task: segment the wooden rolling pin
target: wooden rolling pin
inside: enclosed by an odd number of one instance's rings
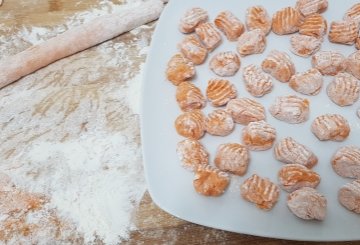
[[[90,22],[69,30],[57,36],[37,45],[31,47],[13,56],[3,58],[0,62],[0,89],[29,74],[58,60],[113,38],[142,25],[157,19],[160,15],[164,6],[164,1],[158,0],[149,0],[143,3],[128,8],[120,13],[103,16],[97,18]]]

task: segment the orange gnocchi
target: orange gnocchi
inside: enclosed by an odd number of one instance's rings
[[[328,141],[326,140],[337,141],[343,141],[349,136],[350,132],[350,127],[348,121],[342,116],[338,114],[324,114],[326,115],[321,115],[315,118],[315,119],[311,125],[311,130],[318,139],[322,141]]]
[[[244,68],[243,73],[243,77],[245,84],[246,89],[252,96],[257,97],[261,97],[271,92],[273,87],[273,83],[271,77],[260,69],[260,68],[256,66],[251,64]]]
[[[239,36],[241,36],[245,29],[243,24],[234,14],[229,11],[224,11],[220,13],[219,13],[217,17],[215,18],[214,22],[217,27],[223,32],[229,41],[236,41]]]
[[[195,173],[195,177],[193,181],[193,185],[196,191],[200,194],[207,196],[219,196],[223,194],[228,186],[230,182],[230,176],[226,173],[216,168],[209,165],[203,165],[205,166],[200,166],[196,169]]]
[[[209,161],[209,154],[203,145],[198,141],[196,140],[187,139],[180,141],[177,145],[177,154],[181,162],[183,167],[189,170],[194,171],[201,165],[207,165]]]
[[[348,20],[346,21],[335,21],[331,22],[330,28],[328,36],[330,42],[349,45],[353,45],[355,43],[357,36],[358,38],[359,25],[353,20]]]
[[[318,163],[318,159],[316,156],[309,148],[304,145],[299,143],[292,138],[290,137],[286,137],[278,142],[275,146],[274,149],[274,155],[277,160],[284,163],[289,164],[299,164],[304,166],[308,168],[311,168]]]
[[[183,111],[189,111],[198,109],[202,109],[206,104],[206,100],[200,89],[190,82],[182,82],[177,86],[176,93],[176,99],[178,104]]]
[[[328,5],[328,1],[326,0],[297,0],[296,5],[296,9],[298,9],[301,13],[302,15],[306,16],[317,13],[321,13],[325,11],[327,9]]]
[[[242,176],[246,173],[250,159],[249,153],[246,147],[240,144],[234,143],[230,143],[226,144],[223,144],[218,147],[214,161],[215,165],[220,169],[224,171],[232,173],[236,175]]]
[[[294,124],[303,123],[308,119],[309,115],[309,106],[310,102],[306,99],[301,98],[295,95],[291,95],[289,96],[282,96],[275,99],[274,103],[269,106],[269,112],[277,119],[289,123]]]
[[[292,76],[293,75],[295,74],[295,66],[293,62],[291,60],[290,56],[284,52],[279,51],[275,50],[272,50],[262,63],[261,66],[264,72],[268,73],[274,77],[276,79],[281,82],[288,82]]]
[[[247,148],[254,151],[262,151],[267,150],[271,148],[276,138],[276,129],[269,124],[262,120],[263,121],[250,122],[247,126],[243,128],[242,133],[242,141]]]
[[[312,66],[318,70],[324,75],[329,75],[333,76],[340,72],[341,72],[345,71],[346,67],[346,62],[345,58],[341,53],[333,51],[318,51],[312,58]]]
[[[294,33],[298,31],[300,26],[303,22],[303,18],[299,11],[291,7],[287,7],[278,11],[273,15],[272,20],[272,28],[273,32],[279,35],[282,35]]]
[[[304,187],[300,189],[293,192],[288,195],[287,201],[287,205],[291,212],[298,217],[305,220],[324,220],[326,216],[327,200],[324,195],[320,194],[319,192],[312,188],[308,187]]]
[[[355,213],[360,214],[360,201],[359,203],[360,197],[360,179],[346,184],[342,187],[340,189],[338,192],[338,198],[340,203],[347,209]]]
[[[216,29],[216,28],[212,23],[206,22],[207,23],[202,23],[197,26],[195,30],[195,31],[199,38],[202,42],[205,47],[210,51],[214,50],[217,46],[219,46],[222,41],[221,35],[220,34]]]
[[[347,71],[351,74],[358,79],[360,79],[360,51],[357,51],[353,53],[347,58]]]
[[[241,124],[246,125],[250,123],[251,122],[265,120],[265,110],[263,106],[258,102],[252,99],[248,98],[239,98],[237,99],[233,99],[229,101],[226,107],[226,109],[232,117],[235,122]]]
[[[206,119],[206,132],[212,135],[221,136],[225,136],[229,134],[233,131],[235,125],[231,116],[228,112],[222,109],[217,109],[210,113],[209,113],[207,118]]]
[[[296,55],[303,57],[308,57],[312,55],[318,51],[320,49],[322,42],[321,40],[315,37],[311,36],[304,35],[298,34],[292,35],[290,39],[291,47],[290,51]]]
[[[317,95],[320,91],[322,87],[323,83],[323,77],[321,73],[316,69],[313,68],[303,73],[298,73],[292,76],[289,82],[289,86],[296,91],[303,94],[308,95]]]
[[[338,150],[336,152],[332,157],[331,159],[331,163],[334,170],[338,175],[343,177],[350,178],[360,179],[360,148],[356,146],[350,145],[352,146],[346,146],[342,147]]]
[[[264,7],[259,5],[257,6],[249,7],[246,12],[246,25],[248,29],[248,30],[252,30],[259,29],[263,31],[266,36],[270,31],[272,25],[272,21],[268,13]]]
[[[326,34],[327,30],[327,22],[322,15],[318,14],[314,14],[307,16],[304,20],[304,22],[300,25],[299,29],[299,33],[303,35],[312,36],[316,38],[320,39]]]
[[[190,139],[197,140],[201,138],[204,135],[205,131],[205,117],[203,113],[199,110],[193,110],[195,111],[185,112],[178,116],[175,121],[175,127],[178,134],[182,136]]]
[[[299,164],[288,164],[283,166],[280,170],[278,174],[278,176],[280,183],[280,187],[286,191],[288,192],[292,192],[296,190],[304,187],[308,187],[315,188],[319,185],[320,181],[321,180],[320,175],[304,166]]]
[[[360,24],[360,3],[355,3],[351,8],[346,11],[344,18],[344,20],[352,20],[356,22],[358,24]]]
[[[199,24],[204,22],[207,21],[208,17],[208,13],[204,10],[202,8],[196,7],[194,8],[188,9],[183,16],[180,21],[179,28],[181,32],[186,33],[190,33],[194,31],[195,29]]]
[[[234,52],[229,51],[225,52],[221,52],[213,56],[211,60],[210,61],[209,66],[212,71],[219,76],[223,77],[228,76],[233,76],[239,69],[241,64],[240,59],[236,53]]]
[[[186,36],[178,45],[179,48],[181,53],[187,58],[192,61],[195,65],[199,65],[203,63],[205,60],[207,56],[207,49],[202,45],[197,37],[193,34]]]
[[[253,54],[258,54],[263,52],[266,46],[266,40],[265,35],[263,31],[259,29],[256,29],[249,31],[240,36],[237,42],[237,49],[238,53],[242,56],[245,56]]]
[[[359,99],[360,91],[360,84],[358,80],[353,76],[351,74],[345,73],[338,73],[334,78],[334,79],[327,87],[327,93],[330,99],[336,104],[340,106],[348,106],[353,104]]]
[[[274,207],[278,200],[280,195],[280,191],[279,187],[268,179],[267,178],[263,178],[255,174],[253,174],[250,178],[246,179],[240,187],[241,196],[246,200],[255,204],[259,208],[265,210],[270,210]]]
[[[173,56],[168,63],[166,73],[167,79],[177,86],[178,85],[182,82],[187,80],[191,78],[195,75],[195,70],[194,63],[188,59],[183,56],[182,54],[178,53]]]
[[[228,103],[231,99],[236,98],[237,94],[237,91],[234,85],[229,82],[228,80],[220,79],[213,79],[209,80],[208,85],[206,91],[207,98],[208,98],[214,107],[222,106]]]

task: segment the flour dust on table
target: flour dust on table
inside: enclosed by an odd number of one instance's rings
[[[120,241],[128,239],[131,231],[136,229],[133,219],[133,214],[145,191],[146,187],[143,175],[138,116],[143,63],[145,59],[154,25],[150,24],[114,39],[50,65],[24,78],[0,91],[0,127],[2,131],[0,138],[2,143],[0,147],[0,184],[0,196],[10,204],[16,202],[15,206],[0,204],[0,242],[11,244],[25,243],[44,244],[91,244],[95,242],[109,244],[116,244]],[[68,18],[64,24],[53,27],[30,27],[25,25],[12,35],[9,28],[0,35],[0,55],[11,55],[58,34],[80,23],[88,21],[99,15],[120,10],[125,7],[102,0],[95,8]],[[10,189],[15,195],[8,195]]]

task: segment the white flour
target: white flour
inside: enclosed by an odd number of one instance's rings
[[[88,135],[78,140],[61,143],[48,143],[44,142],[33,146],[28,154],[29,160],[28,172],[38,175],[35,182],[25,178],[24,185],[33,192],[45,192],[53,197],[50,204],[57,208],[62,216],[74,221],[77,225],[79,231],[84,234],[85,241],[93,241],[95,232],[107,244],[114,244],[121,239],[127,239],[131,228],[131,216],[134,206],[134,202],[140,200],[145,190],[145,185],[142,170],[141,153],[138,145],[128,140],[120,134],[109,136],[104,134],[103,138]],[[19,184],[19,178],[16,183]]]
[[[143,0],[134,0],[128,1],[128,4],[117,5],[107,0],[101,0],[97,5],[97,7],[89,11],[80,12],[75,15],[68,18],[67,19],[65,24],[56,26],[48,27],[38,27],[34,26],[30,28],[23,27],[18,30],[14,35],[12,28],[5,26],[5,24],[0,23],[0,34],[12,32],[11,36],[4,35],[0,35],[0,58],[7,56],[12,55],[23,50],[32,45],[34,45],[53,37],[69,29],[70,28],[78,26],[83,23],[88,22],[94,19],[99,16],[110,13],[115,13],[123,11],[125,8],[129,8],[130,3],[132,5],[139,4]],[[10,14],[7,14],[7,16],[2,16],[2,18],[7,19],[16,18]]]
[[[141,72],[132,79],[128,81],[128,89],[127,100],[130,107],[135,114],[140,114],[140,102],[141,88],[141,84],[143,77],[142,69],[141,67]]]
[[[61,217],[76,225],[77,229],[84,237],[85,243],[91,243],[98,237],[107,244],[116,244],[122,240],[128,239],[130,230],[136,229],[132,221],[132,212],[143,196],[146,186],[143,175],[141,150],[135,136],[136,129],[124,132],[110,134],[101,130],[105,123],[101,121],[97,123],[100,129],[90,125],[88,131],[79,138],[67,140],[63,142],[38,140],[31,144],[21,155],[24,163],[15,169],[6,171],[3,166],[1,170],[9,175],[17,186],[31,192],[43,193],[50,197],[50,206],[55,208]],[[125,44],[109,41],[98,46],[95,50],[103,54],[101,60],[106,60],[106,64],[99,64],[81,72],[73,77],[68,81],[69,85],[75,85],[84,79],[82,75],[87,75],[88,83],[99,78],[95,73],[99,67],[118,68],[121,63],[125,61],[130,65],[115,73],[114,77],[121,73],[126,86],[121,89],[114,91],[113,99],[123,100],[134,114],[139,114],[140,96],[143,63],[140,67],[140,71],[137,75],[131,67],[131,61],[127,56]],[[102,14],[119,11],[124,7],[104,0],[99,3],[99,8],[72,16],[64,25],[53,27],[40,27],[22,28],[17,34],[0,36],[0,51],[1,57],[18,52],[31,45],[36,44],[81,23],[86,22]],[[148,49],[148,40],[141,37],[141,27],[131,32],[140,36],[135,42],[135,49],[139,51],[139,56],[143,61]],[[32,90],[23,89],[19,83],[19,94],[24,93],[24,98],[29,96]],[[58,64],[45,68],[49,71],[65,66],[63,60]],[[71,73],[71,65],[75,71],[77,63],[73,62],[63,71]],[[11,113],[17,113],[17,109],[6,109]],[[12,98],[3,98],[3,104]],[[36,74],[41,77],[43,70]],[[140,1],[134,0],[132,4]],[[97,119],[102,118],[102,113]]]

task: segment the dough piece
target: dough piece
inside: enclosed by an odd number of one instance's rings
[[[292,35],[290,39],[291,47],[290,51],[296,55],[303,57],[308,57],[312,55],[318,51],[320,49],[322,41],[316,37],[298,34]]]
[[[239,98],[237,99],[233,99],[229,101],[226,107],[226,109],[232,117],[235,122],[241,124],[246,125],[250,123],[251,122],[265,120],[265,110],[263,106],[258,102],[252,99],[246,98]]]
[[[229,172],[236,175],[242,176],[246,173],[250,159],[249,153],[246,147],[240,144],[234,143],[226,143],[228,144],[223,144],[218,147],[214,162],[217,167],[223,171]]]
[[[246,32],[239,37],[237,44],[237,50],[241,56],[245,56],[253,54],[258,54],[263,52],[266,46],[266,39],[265,35],[263,31],[259,29],[257,29]]]
[[[356,180],[354,181],[346,184],[339,190],[338,195],[338,199],[341,204],[346,208],[351,211],[355,213],[360,214],[360,180]]]
[[[303,94],[308,95],[317,95],[320,91],[322,87],[323,83],[323,76],[317,69],[313,68],[303,73],[298,73],[292,76],[289,82],[289,86],[296,91]]]
[[[342,147],[333,155],[331,160],[332,166],[335,172],[339,175],[343,177],[360,179],[360,148],[356,146],[345,146],[343,147]]]
[[[243,33],[245,29],[243,24],[234,14],[229,11],[224,11],[219,13],[219,15],[215,18],[214,22],[218,29],[220,29],[225,35],[229,41],[236,41],[239,36]]]
[[[195,70],[194,63],[188,59],[183,56],[182,54],[178,53],[171,57],[171,58],[167,65],[166,75],[168,80],[172,82],[175,86],[179,85],[182,82],[191,78],[195,75]]]
[[[179,28],[180,31],[184,33],[189,33],[194,32],[195,28],[201,23],[206,22],[208,19],[208,14],[204,9],[197,7],[193,7],[195,8],[188,9],[183,16],[180,21]]]
[[[228,112],[222,109],[217,109],[210,113],[206,119],[206,130],[209,134],[219,136],[225,136],[229,134],[233,131],[235,125],[231,116]]]
[[[358,37],[357,38],[355,43],[355,47],[359,50],[360,50],[360,36]]]
[[[337,114],[326,114],[324,115],[318,116],[313,122],[311,126],[311,130],[318,139],[322,141],[328,141],[326,140],[337,141],[343,141],[347,138],[350,133],[350,127],[347,120],[342,116]]]
[[[259,29],[263,31],[266,36],[269,33],[271,29],[272,21],[268,13],[264,7],[259,5],[257,6],[253,6],[248,8],[246,14],[246,25],[248,30],[252,30]]]
[[[208,85],[206,90],[206,94],[208,99],[212,104],[214,107],[222,106],[228,103],[231,99],[236,98],[237,94],[237,91],[234,85],[229,82],[228,80],[220,79],[213,79],[209,80]]]
[[[233,76],[239,69],[241,64],[240,59],[236,53],[231,51],[227,51],[229,52],[222,52],[215,55],[213,57],[210,61],[209,66],[212,71],[219,76],[223,77],[228,76]]]
[[[187,35],[178,46],[179,49],[182,54],[196,65],[198,65],[202,64],[205,60],[207,56],[207,50],[200,42],[196,35],[192,34],[191,35]]]
[[[320,39],[326,34],[327,30],[327,22],[323,16],[319,14],[314,14],[307,16],[302,24],[299,28],[299,33],[303,35],[313,36],[314,37]]]
[[[196,140],[187,139],[180,141],[177,145],[177,154],[181,162],[183,167],[189,170],[194,171],[201,165],[205,165],[208,164],[209,160],[209,154],[203,145],[198,141]]]
[[[199,139],[204,135],[205,131],[205,117],[203,113],[199,110],[193,110],[195,111],[185,112],[183,114],[179,115],[175,121],[175,127],[178,134],[182,136],[190,139],[197,140]]]
[[[353,53],[347,58],[347,71],[352,74],[352,75],[358,79],[360,79],[360,51],[357,51]]]
[[[261,97],[271,92],[273,87],[272,78],[258,67],[252,64],[250,65],[249,65],[243,69],[243,76],[246,90],[253,96],[256,97]]]
[[[163,2],[158,0],[150,0],[140,4],[135,4],[119,12],[98,17],[89,22],[68,30],[50,39],[36,45],[32,46],[21,52],[15,55],[3,58],[0,62],[0,89],[17,80],[56,61],[74,54],[120,35],[133,29],[155,20],[160,16],[164,6]]]
[[[309,187],[304,187],[289,194],[288,196],[287,205],[291,212],[298,217],[305,220],[320,220],[320,221],[325,219],[327,206],[327,201],[325,197],[314,189]]]
[[[240,187],[241,195],[244,199],[255,204],[259,208],[265,210],[271,210],[277,202],[279,198],[280,194],[280,190],[278,186],[266,178],[263,178],[255,174],[253,174],[250,178],[246,179]]]
[[[207,196],[219,196],[223,194],[228,186],[230,182],[230,178],[228,174],[219,170],[219,169],[213,167],[209,165],[204,165],[206,166],[199,166],[196,171],[195,176],[195,178],[193,182],[193,185],[196,191],[200,194]]]
[[[284,35],[294,33],[298,31],[300,26],[301,25],[303,21],[303,17],[301,16],[300,12],[295,9],[291,7],[287,7],[278,11],[273,15],[272,20],[272,31],[277,34],[280,35]]]
[[[338,73],[334,78],[334,79],[327,87],[327,93],[330,99],[335,103],[340,106],[348,106],[353,104],[359,99],[360,89],[360,84],[358,80],[353,76],[351,74],[345,73]]]
[[[247,148],[254,151],[263,151],[271,148],[275,140],[276,136],[276,129],[269,124],[264,121],[258,121],[256,122],[250,122],[247,126],[243,128],[242,133],[242,141]]]
[[[351,8],[346,11],[344,18],[344,20],[352,20],[356,22],[358,24],[360,24],[360,3],[355,3]]]
[[[309,148],[304,145],[299,143],[292,138],[290,137],[286,137],[277,143],[274,148],[274,155],[277,160],[287,164],[299,164],[304,166],[308,168],[311,168],[317,164],[318,160],[316,156]]]
[[[291,95],[289,96],[285,96],[277,97],[274,102],[269,108],[269,112],[277,119],[288,123],[295,124],[302,123],[308,120],[309,114],[309,104],[310,102],[306,99],[301,98],[295,95]]]
[[[349,21],[335,21],[331,22],[330,27],[329,33],[328,37],[330,42],[349,45],[353,45],[355,43],[356,39],[358,36],[359,26],[356,22],[352,20],[347,20]]]
[[[189,82],[182,82],[177,86],[176,93],[176,99],[178,104],[183,111],[189,111],[197,109],[201,109],[205,107],[206,103],[206,99],[199,88]]]
[[[317,13],[321,13],[325,11],[327,9],[328,5],[328,1],[326,0],[298,0],[296,3],[296,9],[298,9],[301,13],[302,15],[306,16],[311,15]]]
[[[207,23],[202,23],[197,27],[196,27],[195,31],[198,36],[206,48],[210,51],[214,50],[217,46],[219,46],[222,41],[221,35],[220,34],[216,29],[216,28],[212,23],[206,22]]]
[[[295,74],[295,68],[294,64],[291,60],[289,55],[284,52],[278,51],[273,49],[262,63],[261,65],[264,72],[268,73],[281,82],[288,82],[292,76],[293,75]]]
[[[324,75],[329,75],[333,76],[340,72],[341,72],[345,71],[346,67],[346,62],[345,58],[341,53],[333,51],[318,51],[312,58],[312,66],[317,69]]]
[[[285,164],[280,170],[278,174],[279,181],[280,183],[280,187],[284,190],[288,192],[292,192],[301,188],[306,187],[316,188],[320,182],[320,175],[304,166],[299,164]]]

